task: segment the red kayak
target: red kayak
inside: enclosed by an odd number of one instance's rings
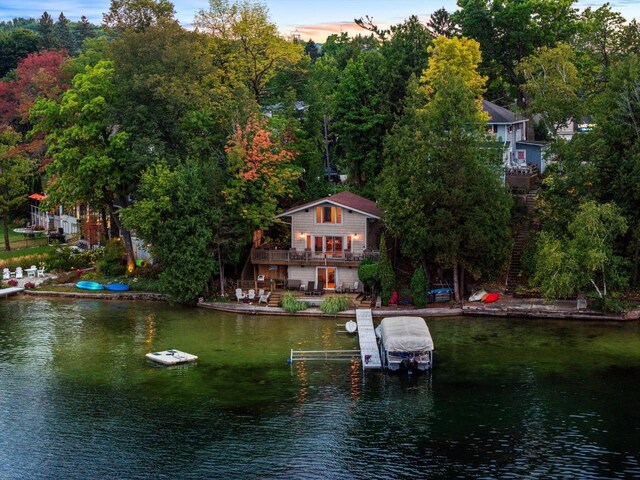
[[[497,301],[499,298],[499,294],[497,293],[489,293],[481,300],[486,303],[491,303]]]

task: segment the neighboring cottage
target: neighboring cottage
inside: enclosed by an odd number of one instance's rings
[[[528,119],[516,115],[507,109],[488,101],[483,100],[483,110],[489,114],[488,131],[497,141],[504,143],[504,164],[506,169],[523,169],[529,166],[534,166],[538,172],[544,173],[547,163],[547,143],[527,139],[526,130]]]
[[[312,281],[317,288],[319,282],[323,282],[325,290],[333,290],[342,286],[352,286],[358,280],[357,269],[364,258],[378,259],[379,255],[378,247],[380,211],[374,202],[350,192],[342,192],[294,207],[277,216],[279,218],[287,217],[291,219],[291,241],[289,250],[269,250],[255,247],[251,252],[251,259],[258,284],[261,288],[271,281],[299,280],[303,286]]]

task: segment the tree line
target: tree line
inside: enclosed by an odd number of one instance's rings
[[[241,264],[255,229],[263,229],[268,241],[286,230],[272,218],[280,209],[345,188],[380,202],[388,235],[417,269],[435,266],[453,271],[457,296],[462,294],[466,280],[497,276],[509,256],[515,219],[512,199],[502,184],[501,149],[486,134],[487,118],[480,105],[483,97],[528,116],[537,138],[551,142],[554,161],[543,183],[539,213],[541,232],[531,248],[528,274],[547,296],[565,296],[607,279],[610,291],[637,284],[640,260],[636,154],[640,31],[635,20],[628,22],[608,6],[579,12],[572,0],[459,0],[457,12],[437,11],[423,24],[416,15],[385,30],[366,17],[356,20],[363,29],[362,35],[332,34],[322,43],[282,38],[263,4],[246,1],[210,0],[208,8],[196,14],[194,31],[185,29],[176,20],[173,5],[167,0],[113,0],[101,26],[65,45],[65,29],[43,15],[34,31],[21,21],[0,28],[0,57],[16,60],[0,84],[0,113],[3,126],[0,209],[6,222],[18,199],[44,172],[49,205],[83,202],[119,226],[127,248],[129,267],[133,268],[131,229],[152,245],[154,257],[162,264],[161,283],[176,299],[187,302],[212,291],[216,276],[223,286],[225,267]],[[597,218],[611,227],[598,246],[575,240],[581,218]],[[562,127],[588,115],[593,128],[568,142],[557,136]],[[544,259],[557,242],[576,247],[559,250],[581,252],[546,266]],[[9,36],[25,36],[27,31],[38,36],[34,47],[4,48]],[[563,290],[548,286],[545,280],[568,270],[573,272]],[[335,171],[349,176],[346,184],[337,186],[326,179]],[[600,260],[578,259],[587,249]],[[596,213],[579,215],[591,207]]]

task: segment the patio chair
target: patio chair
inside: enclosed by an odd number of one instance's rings
[[[304,292],[305,297],[306,296],[308,295],[309,296],[314,295],[315,286],[315,282],[313,281],[308,281],[307,286]]]
[[[246,297],[246,296],[242,290],[243,289],[237,288],[235,292],[237,299],[238,302],[242,302]]]
[[[255,299],[256,293],[254,289],[250,289],[248,292],[247,297],[249,302],[253,302]]]
[[[36,276],[37,271],[37,267],[34,265],[31,266],[31,267],[26,270],[29,279],[30,278],[35,278]]]
[[[324,282],[320,282],[322,281],[318,282],[318,287],[315,289],[314,289],[312,294],[315,296],[320,296],[324,294]]]
[[[41,269],[37,269],[36,274],[36,275],[38,278],[40,277],[44,278],[45,276],[45,270],[44,265]]]
[[[364,293],[364,287],[361,282],[357,281],[355,281],[353,287],[353,292],[360,293]]]
[[[11,274],[9,269],[7,268],[3,268],[3,280],[8,280],[11,278]]]
[[[263,303],[267,304],[268,305],[271,292],[267,292],[265,295],[264,293],[260,296],[258,304]]]
[[[260,297],[264,295],[265,293],[265,289],[259,289],[258,292],[257,296]]]
[[[15,276],[16,279],[20,279],[24,278],[23,275],[23,269],[20,267],[16,267]]]
[[[286,285],[286,289],[289,290],[300,290],[302,284],[301,280],[298,280],[288,279]]]

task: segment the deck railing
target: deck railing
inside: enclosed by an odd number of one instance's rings
[[[334,255],[322,253],[317,253],[309,250],[301,251],[292,249],[290,250],[275,250],[251,249],[251,261],[254,262],[290,264],[313,263],[323,262],[340,263],[358,263],[365,259],[379,260],[379,251],[367,250],[358,253],[352,252],[344,252],[340,255]]]

